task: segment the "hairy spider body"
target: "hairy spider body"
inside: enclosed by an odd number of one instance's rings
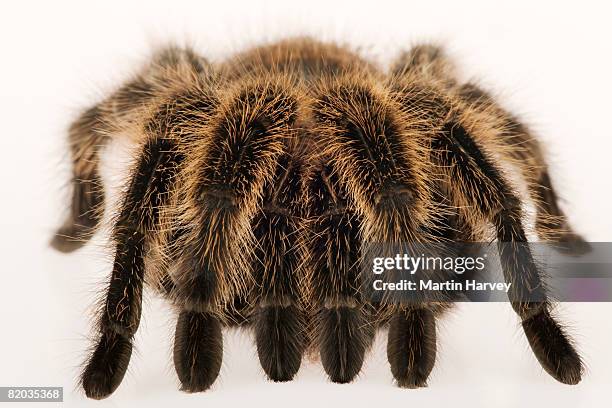
[[[218,375],[222,359],[222,325],[252,325],[260,361],[268,377],[275,381],[292,380],[307,349],[318,349],[325,371],[333,382],[349,382],[358,374],[377,327],[389,325],[388,356],[393,376],[401,387],[423,387],[436,359],[436,318],[449,307],[448,301],[401,304],[368,301],[361,292],[364,281],[360,268],[365,243],[445,242],[476,242],[489,239],[489,225],[496,232],[505,278],[517,288],[540,288],[542,302],[512,302],[538,361],[554,378],[565,383],[578,383],[583,365],[569,340],[554,318],[526,242],[522,204],[501,165],[516,166],[538,208],[536,224],[540,239],[562,242],[562,250],[574,253],[588,249],[579,236],[572,232],[557,203],[540,147],[528,130],[476,85],[457,83],[452,66],[439,48],[421,45],[402,55],[387,74],[344,47],[299,38],[256,48],[214,65],[187,49],[170,48],[158,54],[138,76],[80,117],[69,129],[73,168],[73,197],[70,215],[51,243],[61,251],[73,251],[90,238],[101,219],[104,195],[98,169],[100,148],[116,135],[127,135],[139,146],[118,211],[114,218],[115,260],[105,302],[98,315],[98,342],[81,377],[87,397],[105,398],[119,386],[129,362],[133,337],[140,320],[143,285],[145,281],[173,302],[178,312],[173,359],[183,391],[194,392],[209,389]]]

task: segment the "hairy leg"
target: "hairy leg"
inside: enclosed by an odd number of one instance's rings
[[[350,210],[346,193],[339,185],[331,166],[319,170],[311,184],[312,194],[312,229],[311,248],[314,293],[317,311],[316,339],[325,371],[333,382],[342,383],[350,382],[359,374],[367,351],[372,343],[375,331],[374,322],[369,319],[360,300],[360,253],[359,228],[357,216]]]
[[[436,338],[435,317],[433,312],[425,307],[412,307],[395,313],[390,322],[387,350],[388,359],[390,363],[392,373],[400,387],[413,388],[424,387],[435,362],[436,352]]]
[[[441,47],[433,45],[421,45],[413,48],[399,57],[392,70],[398,76],[413,76],[446,89],[475,111],[491,118],[501,140],[505,145],[504,153],[508,154],[510,161],[516,163],[527,185],[530,196],[537,208],[536,221],[536,231],[541,240],[557,242],[559,251],[577,255],[590,251],[590,247],[581,236],[574,232],[558,203],[558,196],[551,182],[545,156],[540,144],[527,127],[514,115],[503,108],[490,94],[474,83],[461,84],[457,82],[454,65]]]
[[[218,317],[212,314],[189,311],[182,311],[179,315],[175,332],[174,353],[174,364],[179,379],[182,385],[181,390],[187,392],[199,392],[207,390],[215,381],[220,371],[222,361],[223,349],[221,326]]]
[[[54,248],[62,252],[70,252],[84,245],[93,234],[102,217],[104,202],[104,194],[103,187],[98,170],[99,150],[106,144],[107,138],[103,131],[104,123],[104,114],[100,107],[95,106],[82,114],[70,127],[68,137],[72,162],[72,200],[69,215],[52,239],[51,244]]]
[[[302,193],[303,160],[301,151],[295,151],[281,158],[274,178],[266,189],[261,213],[256,217],[253,230],[258,243],[253,267],[254,275],[259,287],[256,310],[253,317],[258,355],[263,369],[272,381],[290,381],[298,372],[307,341],[306,335],[304,298],[301,287],[307,285],[301,266],[303,255],[301,248],[302,220],[303,212],[300,200]]]
[[[291,381],[299,370],[306,344],[306,336],[304,318],[301,310],[294,305],[276,305],[271,306],[261,305],[257,309],[254,316],[255,335],[258,355],[261,365],[269,379],[276,382]]]
[[[275,217],[275,221],[291,230],[293,221],[287,218],[286,208],[265,208],[264,204],[274,205],[279,203],[272,201],[264,203],[264,197],[271,191],[269,183],[276,178],[279,163],[293,134],[293,123],[296,118],[297,101],[282,81],[271,80],[264,82],[249,82],[229,90],[229,94],[221,96],[226,103],[218,104],[205,132],[185,145],[185,153],[191,155],[180,175],[178,195],[182,200],[177,206],[175,226],[181,231],[172,248],[174,290],[173,297],[183,311],[205,316],[208,327],[216,326],[221,318],[244,316],[244,304],[248,297],[259,289],[257,280],[271,279],[275,284],[286,280],[293,286],[292,253],[282,251],[290,231],[270,230],[269,220],[260,217]],[[285,286],[263,286],[279,292],[266,294],[254,318],[260,359],[268,375],[274,380],[287,380],[293,377],[301,360],[299,320],[290,303],[282,296]],[[217,373],[216,364],[221,358],[221,348],[175,347],[176,369],[185,391],[201,391],[212,384]],[[284,255],[268,261],[261,270],[257,268],[259,245],[263,245],[274,255]],[[216,338],[194,340],[206,345],[221,342],[221,331],[209,329],[200,334]],[[188,325],[177,327],[176,344],[182,344]],[[206,372],[206,378],[198,378],[188,373]],[[184,361],[193,361],[196,366],[184,366]],[[281,243],[281,248],[269,246]],[[271,231],[280,235],[271,236]]]
[[[315,130],[324,165],[330,162],[333,168],[325,169],[313,180],[320,186],[312,195],[321,201],[315,219],[317,223],[314,235],[318,241],[320,265],[313,269],[322,275],[314,279],[322,294],[324,323],[320,330],[322,336],[321,347],[323,364],[333,380],[343,382],[350,381],[360,370],[364,355],[372,340],[374,326],[362,305],[373,306],[373,299],[362,298],[371,292],[366,288],[362,293],[360,285],[366,285],[367,276],[360,276],[363,253],[372,245],[383,245],[382,249],[428,239],[422,232],[422,226],[427,223],[430,188],[428,184],[427,147],[420,128],[412,127],[404,117],[405,112],[388,91],[381,88],[375,79],[361,75],[341,77],[319,96],[314,106],[317,125]],[[391,363],[395,374],[402,374],[396,370],[398,358],[394,353],[407,350],[392,346],[402,343],[403,329],[390,331]],[[383,300],[373,316],[376,324],[382,322],[388,310]]]
[[[113,237],[116,243],[115,261],[104,304],[98,324],[100,336],[94,352],[91,356],[82,376],[82,384],[88,397],[98,399],[104,398],[113,392],[120,383],[127,369],[132,347],[132,339],[138,327],[141,313],[143,283],[145,274],[144,262],[147,238],[156,227],[158,216],[158,208],[162,205],[180,158],[174,151],[174,144],[166,139],[155,139],[147,143],[142,150],[140,158],[134,169],[113,233]]]
[[[196,84],[184,89],[165,100],[160,99],[156,110],[145,122],[142,130],[145,140],[133,169],[113,231],[113,238],[116,244],[115,263],[99,325],[101,339],[83,374],[82,381],[87,395],[93,398],[102,398],[112,393],[119,384],[128,366],[132,338],[138,327],[140,319],[143,283],[146,275],[149,283],[164,292],[173,292],[174,283],[162,265],[158,265],[155,271],[145,271],[145,258],[157,244],[155,239],[172,224],[160,225],[162,210],[168,208],[171,194],[175,187],[179,168],[185,157],[185,152],[181,150],[186,123],[196,117],[203,122],[208,118],[213,101],[209,93]]]
[[[580,381],[582,373],[582,363],[569,338],[550,314],[550,306],[539,269],[535,263],[525,235],[522,210],[520,200],[491,156],[499,144],[493,137],[499,134],[498,128],[485,121],[468,106],[455,103],[454,96],[449,88],[440,87],[436,81],[407,70],[392,80],[392,87],[396,90],[398,100],[407,110],[420,112],[434,131],[431,141],[431,149],[433,162],[445,176],[447,185],[451,187],[448,193],[454,206],[461,209],[466,220],[477,229],[479,225],[488,223],[494,227],[497,235],[499,253],[505,280],[512,285],[509,294],[512,306],[522,320],[526,335],[534,353],[544,369],[560,382],[574,384]]]
[[[159,52],[142,72],[103,101],[84,112],[70,127],[68,133],[72,171],[72,199],[68,216],[51,241],[51,246],[62,252],[71,252],[83,246],[93,235],[102,217],[104,210],[104,190],[99,170],[100,152],[109,141],[113,134],[134,124],[140,113],[155,97],[160,96],[175,84],[174,76],[189,77],[189,71],[195,76],[205,70],[206,62],[191,50],[171,47]]]
[[[536,219],[536,231],[541,240],[557,242],[558,249],[566,253],[578,255],[589,251],[590,247],[581,236],[574,232],[566,216],[559,206],[558,196],[552,184],[542,148],[539,142],[523,124],[516,117],[499,106],[491,95],[481,89],[474,84],[470,83],[458,87],[457,94],[466,102],[471,104],[472,108],[493,113],[498,119],[501,132],[500,136],[508,148],[508,152],[515,161],[522,163],[519,167],[526,182],[530,196],[537,208]]]
[[[456,69],[450,58],[448,58],[444,49],[434,44],[422,44],[413,47],[407,51],[401,53],[394,62],[391,67],[391,73],[396,76],[400,77],[407,76],[413,76],[430,80],[441,86],[450,88],[457,85],[456,76]]]
[[[537,358],[545,370],[560,382],[574,384],[580,381],[582,373],[582,363],[570,340],[550,314],[550,306],[540,273],[531,253],[524,231],[520,203],[501,173],[476,143],[467,130],[460,124],[455,122],[446,124],[439,136],[434,142],[434,150],[439,152],[439,163],[446,169],[451,180],[455,180],[453,194],[458,205],[476,212],[472,216],[492,223],[496,229],[501,263],[506,281],[512,284],[509,295],[513,307],[522,320],[526,336]]]

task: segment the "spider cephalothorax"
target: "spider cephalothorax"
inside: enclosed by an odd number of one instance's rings
[[[450,305],[443,302],[389,303],[369,301],[362,293],[361,265],[365,243],[401,244],[407,242],[475,242],[488,240],[490,230],[498,240],[504,276],[518,294],[526,287],[540,292],[539,301],[512,301],[535,355],[546,370],[560,382],[575,384],[581,379],[582,364],[570,341],[551,314],[538,270],[525,243],[523,205],[504,169],[509,166],[518,169],[537,208],[536,226],[540,239],[557,241],[562,250],[575,253],[588,249],[580,237],[572,232],[557,204],[539,145],[522,124],[474,84],[460,84],[453,75],[453,68],[439,48],[421,45],[402,55],[387,74],[345,48],[301,38],[257,48],[213,65],[189,49],[170,48],[158,53],[139,75],[83,115],[71,126],[69,134],[73,164],[73,197],[71,214],[52,242],[61,251],[73,251],[89,239],[101,220],[104,197],[99,171],[99,148],[115,137],[131,137],[138,147],[120,206],[112,220],[115,260],[105,302],[97,322],[99,338],[81,378],[87,396],[100,399],[115,391],[126,371],[140,317],[143,286],[146,282],[174,303],[178,312],[174,350],[175,367],[184,391],[204,391],[216,380],[222,361],[222,325],[252,325],[262,368],[272,381],[292,380],[307,349],[318,348],[324,368],[333,382],[349,382],[358,374],[377,327],[389,325],[388,356],[393,375],[401,387],[423,387],[436,359],[435,319]]]

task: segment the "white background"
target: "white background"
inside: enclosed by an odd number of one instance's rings
[[[119,390],[103,402],[86,401],[75,383],[88,341],[90,308],[110,269],[104,233],[79,252],[66,256],[49,250],[47,243],[65,213],[69,195],[65,131],[72,118],[127,76],[158,45],[173,41],[192,44],[204,55],[215,60],[256,42],[302,33],[352,44],[383,64],[418,40],[438,40],[446,44],[467,78],[478,77],[487,87],[499,93],[504,104],[525,119],[545,142],[554,180],[573,225],[591,241],[612,241],[610,175],[612,170],[609,98],[612,94],[611,11],[606,4],[582,1],[571,7],[558,2],[393,2],[378,0],[363,4],[354,1],[260,2],[215,1],[210,7],[203,2],[104,1],[93,4],[85,2],[5,2],[0,13],[0,170],[2,198],[0,204],[2,276],[0,294],[0,386],[53,385],[65,387],[65,406],[257,406],[401,406],[428,407],[449,404],[456,406],[602,406],[608,399],[612,376],[612,304],[563,304],[560,311],[576,339],[588,367],[582,384],[572,387],[558,384],[539,367],[508,304],[463,304],[440,324],[438,361],[426,389],[404,390],[395,387],[385,359],[385,338],[381,333],[359,379],[350,385],[329,384],[319,363],[305,363],[295,381],[281,385],[265,381],[249,333],[227,333],[222,374],[211,391],[190,395],[179,392],[170,354],[174,316],[159,299],[148,297],[129,370]],[[111,165],[119,168],[126,160],[118,155]]]

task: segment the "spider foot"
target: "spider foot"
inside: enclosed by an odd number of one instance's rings
[[[174,351],[174,362],[176,371],[181,384],[181,390],[190,393],[206,391],[214,383],[220,371],[222,360],[222,352],[223,348],[221,326],[217,318],[211,314],[206,313],[190,312],[183,311],[180,315],[176,327]]]
[[[297,309],[293,306],[270,306],[261,308],[257,316],[255,331],[258,355],[261,365],[269,379],[276,382],[282,382],[291,381],[299,370],[304,349],[303,332]]]
[[[389,330],[387,353],[392,373],[399,387],[413,389],[427,386],[427,379],[433,368],[435,362],[436,348],[435,318],[431,310],[421,309],[415,309],[399,312],[392,318]]]
[[[70,253],[84,246],[87,242],[92,233],[95,226],[95,221],[87,222],[83,224],[76,223],[71,217],[58,230],[50,241],[50,246],[56,250],[63,253]]]
[[[562,235],[555,244],[555,248],[560,252],[564,254],[575,256],[580,256],[585,254],[591,252],[592,246],[586,241],[578,234],[571,232],[569,232]]]
[[[583,368],[581,359],[571,342],[560,326],[550,315],[548,311],[544,311],[522,322],[523,327],[530,345],[536,357],[544,369],[559,382],[571,385],[577,384],[581,380]]]
[[[103,399],[107,397],[114,392],[121,382],[127,369],[132,350],[132,345],[130,340],[122,336],[112,332],[108,332],[103,334],[82,375],[82,385],[87,397],[98,400]]]
[[[50,245],[55,249],[61,252],[66,253],[74,251],[85,245],[88,240],[92,237],[99,222],[102,214],[101,212],[104,205],[104,194],[100,187],[100,182],[98,176],[92,176],[92,180],[85,180],[73,181],[73,196],[70,214],[51,240]]]
[[[322,313],[321,340],[320,350],[322,363],[327,374],[333,383],[349,383],[358,375],[363,364],[365,353],[372,341],[374,335],[370,325],[366,322],[360,310],[350,307],[325,308]]]

